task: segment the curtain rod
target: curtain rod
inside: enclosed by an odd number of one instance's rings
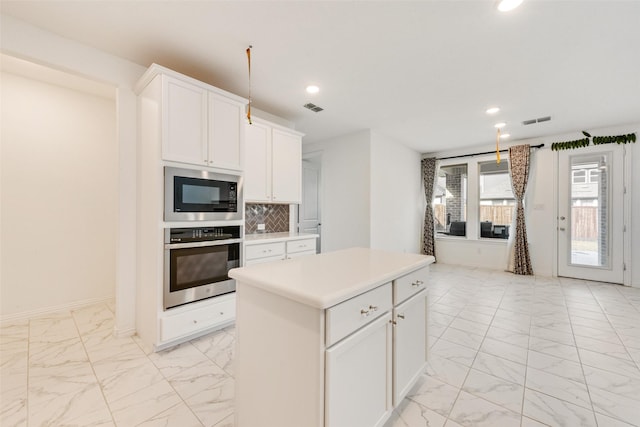
[[[457,158],[471,157],[480,155],[491,154],[496,152],[495,149],[494,151],[480,152],[482,153],[467,154],[447,157],[437,158],[437,160],[441,160]],[[540,148],[544,147],[544,144],[540,144],[538,145],[534,145],[529,148]],[[507,149],[503,149],[505,150],[500,150],[501,154],[502,152],[506,152],[509,150]]]

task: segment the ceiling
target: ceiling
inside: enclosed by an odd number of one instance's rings
[[[306,135],[305,142],[315,142],[368,128],[424,153],[488,144],[495,140],[494,122],[503,121],[508,125],[502,130],[514,140],[572,132],[610,126],[640,122],[640,1],[567,1],[527,0],[517,9],[507,13],[497,12],[494,0],[454,1],[29,1],[1,0],[0,12],[147,67],[154,62],[247,98],[249,93],[246,48],[252,44],[252,106],[287,119]],[[520,122],[551,115],[549,122],[525,126]],[[301,107],[309,101],[325,109],[317,114]],[[486,108],[496,105],[503,109],[494,118],[485,114]],[[320,93],[308,96],[304,89],[309,84],[319,85]]]

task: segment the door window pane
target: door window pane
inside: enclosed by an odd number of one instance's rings
[[[467,188],[468,183],[467,168],[466,164],[441,167],[438,174],[434,196],[435,227],[437,232],[442,235],[466,236],[466,230]]]
[[[571,167],[572,180],[571,189],[571,233],[570,238],[571,264],[598,267],[607,267],[609,263],[609,205],[608,201],[610,192],[608,161],[609,154],[599,155],[571,156]]]
[[[512,190],[508,167],[508,161],[502,161],[499,165],[494,161],[479,163],[479,202],[480,238],[492,238],[507,239],[509,235],[514,209],[516,203]]]

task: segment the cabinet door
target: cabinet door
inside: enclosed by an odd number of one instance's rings
[[[209,92],[209,147],[208,162],[209,166],[235,170],[242,170],[241,144],[242,122],[242,105],[230,100]]]
[[[207,90],[168,76],[163,76],[163,92],[162,107],[163,111],[162,158],[166,160],[202,165],[207,165]]]
[[[393,376],[394,380],[393,391],[393,402],[394,406],[398,405],[425,369],[427,351],[426,330],[426,290],[423,290],[402,304],[394,308],[393,319],[395,321],[394,332]]]
[[[272,163],[272,201],[277,202],[301,203],[301,137],[297,135],[274,129],[272,136],[272,154],[273,158]]]
[[[382,426],[391,413],[391,315],[388,313],[337,344],[326,350],[325,405],[325,426],[338,427],[363,427]]]
[[[244,179],[244,197],[246,201],[271,201],[271,128],[267,126],[254,122],[254,124],[245,124],[245,157],[244,162],[245,166]]]

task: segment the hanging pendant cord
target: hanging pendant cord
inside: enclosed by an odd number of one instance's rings
[[[500,150],[499,146],[500,136],[501,133],[499,128],[497,129],[496,144],[496,160],[497,164],[500,164],[501,159],[500,158]]]
[[[247,58],[248,62],[248,66],[249,88],[249,100],[248,104],[247,115],[248,123],[252,125],[251,116],[251,105],[252,101],[251,92],[251,50],[252,46],[250,45],[246,50]]]

